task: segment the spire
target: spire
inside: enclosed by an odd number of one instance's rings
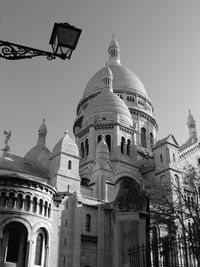
[[[112,84],[113,79],[113,75],[112,72],[107,63],[106,62],[105,72],[104,70],[102,81],[103,79],[104,88],[107,88],[111,90],[112,91],[113,91]]]
[[[116,39],[114,34],[113,33],[112,39],[109,45],[108,49],[109,57],[108,64],[111,65],[121,65],[120,62],[120,48],[118,43]]]
[[[189,108],[189,113],[187,123],[189,131],[189,137],[193,139],[193,141],[196,141],[197,139],[196,122],[192,114],[191,115],[191,111]]]
[[[108,146],[105,140],[104,136],[102,136],[101,140],[98,144],[96,150],[96,157],[97,161],[102,162],[103,160],[103,162],[108,159],[109,159],[109,151]]]
[[[194,127],[192,126],[196,125],[196,121],[194,119],[193,114],[192,116],[191,111],[189,108],[189,113],[187,123],[188,127]]]
[[[42,123],[40,126],[38,130],[38,142],[36,143],[43,145],[47,144],[46,143],[46,141],[45,138],[46,140],[47,128],[45,122],[45,121],[44,117]]]

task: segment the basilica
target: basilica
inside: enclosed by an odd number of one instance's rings
[[[23,158],[10,153],[7,145],[0,160],[0,267],[32,267],[36,266],[53,267],[129,267],[128,251],[130,246],[142,245],[147,243],[149,236],[149,212],[148,195],[145,189],[146,182],[156,179],[182,179],[180,167],[190,160],[196,164],[200,164],[199,144],[196,129],[196,123],[190,111],[188,118],[189,139],[180,147],[172,133],[161,140],[156,141],[158,127],[154,114],[154,109],[143,84],[140,80],[132,71],[121,64],[120,57],[120,47],[114,35],[108,47],[108,59],[105,65],[93,75],[87,84],[77,107],[73,130],[75,138],[70,137],[67,131],[50,152],[46,143],[47,127],[44,119],[38,130],[38,138],[35,146],[28,151]]]

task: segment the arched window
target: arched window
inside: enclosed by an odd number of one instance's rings
[[[102,135],[98,135],[97,142],[99,143],[101,141],[102,137]]]
[[[9,230],[8,245],[7,253],[6,257],[6,261],[9,262],[18,262],[19,251],[20,237],[20,230],[16,227],[17,228],[12,228]]]
[[[110,153],[111,151],[111,136],[110,135],[106,135],[105,138],[105,140],[107,144],[109,151]]]
[[[47,201],[45,201],[44,208],[44,216],[47,216],[48,205]]]
[[[84,145],[82,141],[81,146],[81,158],[85,157],[84,156]]]
[[[48,218],[52,217],[51,216],[51,204],[49,204],[48,207]]]
[[[1,256],[4,260],[6,267],[7,265],[18,266],[25,266],[26,253],[27,239],[28,232],[26,227],[21,223],[17,222],[11,222],[6,225],[3,231],[3,248],[1,251]]]
[[[18,194],[18,197],[16,201],[16,205],[17,209],[22,209],[23,203],[23,195],[22,194]]]
[[[25,211],[29,211],[30,209],[30,197],[31,196],[27,195],[24,201],[24,209]]]
[[[70,159],[68,162],[68,169],[71,169],[72,167],[72,161]]]
[[[127,155],[130,156],[130,153],[131,141],[129,138],[127,141]]]
[[[160,179],[160,183],[164,184],[165,182],[166,184],[166,176],[165,175],[161,175]]]
[[[0,206],[3,206],[3,208],[6,204],[6,193],[4,192],[2,192],[0,198]]]
[[[91,215],[90,214],[86,214],[86,231],[91,231]]]
[[[121,153],[124,154],[124,150],[125,142],[125,138],[123,136],[121,139]]]
[[[37,209],[37,198],[35,196],[33,199],[33,203],[32,207],[33,209],[33,213],[36,213]]]
[[[180,190],[180,181],[178,175],[175,175],[175,184],[178,190],[179,188]]]
[[[86,139],[85,144],[85,152],[87,156],[89,153],[89,146],[88,139]]]
[[[150,132],[150,147],[152,148],[154,145],[154,139],[153,134],[154,133]]]
[[[42,255],[44,244],[44,237],[43,233],[39,232],[41,233],[38,233],[36,240],[35,256],[35,265],[37,265],[41,266],[42,264]]]
[[[11,209],[14,207],[14,194],[12,191],[9,195],[9,198],[7,200],[7,207]]]
[[[42,214],[43,210],[43,201],[44,200],[40,199],[39,204],[39,214]]]
[[[168,163],[170,163],[170,155],[169,148],[166,148],[166,152],[167,158]]]
[[[143,126],[141,129],[141,144],[145,149],[146,147],[146,130]]]

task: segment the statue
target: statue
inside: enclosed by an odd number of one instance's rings
[[[3,150],[3,155],[7,154],[10,150],[10,145],[9,147],[8,143],[11,137],[11,130],[7,131],[5,129],[3,133],[5,137],[5,139],[3,143],[5,144],[4,148],[1,149],[2,152]]]

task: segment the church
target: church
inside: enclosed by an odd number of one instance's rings
[[[156,141],[158,127],[154,114],[154,109],[143,84],[140,80],[132,71],[121,64],[120,55],[120,47],[114,35],[108,47],[108,60],[104,66],[94,74],[87,84],[77,107],[73,130],[76,142],[67,131],[50,152],[46,144],[47,127],[44,119],[38,130],[38,138],[35,146],[22,157],[9,153],[7,142],[9,138],[7,134],[6,146],[0,159],[0,267],[32,267],[36,266],[51,267],[129,267],[128,251],[130,246],[142,245],[147,243],[149,236],[149,212],[148,195],[145,189],[145,183],[154,179],[181,179],[180,166],[190,159],[200,165],[199,144],[196,129],[196,123],[190,111],[188,119],[189,139],[180,147],[172,134],[161,140]]]

